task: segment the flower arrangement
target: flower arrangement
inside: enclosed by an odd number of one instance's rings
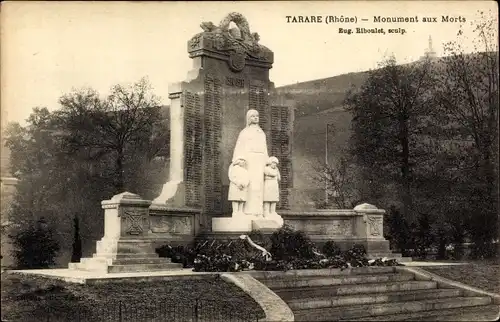
[[[185,268],[191,268],[195,271],[216,272],[232,272],[248,270],[279,270],[335,268],[346,269],[351,267],[374,266],[391,266],[402,265],[394,259],[381,258],[368,260],[365,249],[362,245],[355,244],[349,249],[342,252],[338,246],[332,241],[327,242],[323,248],[323,252],[319,251],[311,240],[303,232],[297,231],[285,226],[271,235],[268,239],[258,233],[253,232],[249,235],[241,235],[238,239],[225,241],[217,240],[206,240],[198,242],[192,247],[179,246],[175,247],[167,245],[161,247],[156,251],[163,257],[170,257],[174,263],[182,263]],[[268,250],[263,246],[270,246]]]

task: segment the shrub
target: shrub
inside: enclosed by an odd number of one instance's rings
[[[323,245],[323,249],[322,250],[324,255],[325,255],[328,257],[332,257],[337,256],[341,254],[341,250],[339,246],[333,241],[328,241]]]
[[[311,259],[315,257],[314,250],[314,244],[304,232],[299,231],[295,231],[290,227],[285,225],[285,226],[273,233],[270,238],[271,242],[270,252],[273,256],[274,259],[281,260],[286,260],[294,258]]]
[[[374,266],[389,266],[400,265],[394,260],[367,260],[365,246],[356,243],[348,250],[343,253],[333,241],[327,242],[325,254],[321,254],[315,250],[314,243],[302,232],[293,231],[290,227],[285,227],[272,234],[270,239],[272,260],[263,256],[262,252],[250,245],[247,241],[242,239],[225,241],[211,240],[200,241],[191,247],[165,245],[157,249],[160,256],[171,258],[173,262],[182,263],[184,267],[192,267],[194,271],[202,271],[219,272],[249,270],[280,270],[284,271],[294,269],[346,268],[351,267]],[[258,243],[259,234],[255,233],[253,242]],[[262,244],[268,242],[264,236],[260,235]]]
[[[410,235],[410,228],[407,222],[399,210],[395,206],[391,206],[388,215],[387,219],[388,233],[386,237],[394,248],[400,251],[404,254],[407,254],[406,249],[409,248],[409,244],[411,243],[409,239]]]
[[[345,261],[349,263],[352,267],[359,267],[366,266],[370,263],[368,263],[368,259],[366,257],[366,250],[364,246],[360,244],[354,244],[353,246],[342,254]]]
[[[247,235],[257,244],[263,247],[268,250],[271,249],[272,242],[270,236],[268,235],[264,235],[262,232],[254,230]]]
[[[418,218],[418,227],[416,232],[416,236],[415,247],[416,256],[425,259],[427,256],[427,250],[433,245],[434,241],[434,235],[432,229],[432,225],[430,216],[426,213],[422,213]]]
[[[16,234],[9,236],[13,240],[14,248],[13,254],[18,268],[21,269],[48,268],[54,264],[54,260],[60,248],[59,244],[53,236],[52,228],[48,226],[43,218],[34,225],[29,225],[26,229],[22,230]]]
[[[491,258],[496,258],[498,253],[498,244],[492,242],[482,241],[480,242],[475,242],[472,247],[471,254],[471,258],[474,259],[482,259],[480,260]]]
[[[156,251],[160,257],[166,257],[171,259],[173,263],[182,263],[184,268],[192,268],[193,266],[196,255],[195,249],[190,247],[181,245],[177,246],[164,245],[156,249]]]

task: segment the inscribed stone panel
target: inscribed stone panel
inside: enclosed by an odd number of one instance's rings
[[[204,83],[205,95],[205,99],[204,104],[205,108],[204,129],[204,159],[203,163],[204,173],[204,196],[205,194],[204,207],[208,213],[221,211],[222,203],[222,193],[220,149],[221,138],[222,100],[222,90],[221,81],[211,75],[206,75]]]
[[[200,186],[201,184],[201,168],[200,170],[202,155],[201,144],[202,136],[200,124],[200,100],[199,95],[188,91],[185,91],[183,95],[184,101],[184,144],[185,160],[186,182],[186,204],[189,206],[200,206],[201,196]]]

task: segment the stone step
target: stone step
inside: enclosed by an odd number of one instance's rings
[[[286,301],[293,299],[310,297],[308,298],[321,297],[346,295],[384,293],[391,292],[406,291],[430,289],[437,289],[437,282],[433,281],[400,281],[396,282],[378,283],[352,285],[342,285],[318,287],[310,287],[298,288],[282,289],[272,290]]]
[[[137,272],[145,272],[158,271],[169,270],[182,269],[182,264],[174,263],[163,263],[159,264],[139,264],[117,265],[112,265],[107,267],[108,273],[116,273]]]
[[[117,252],[120,253],[139,253],[144,254],[142,253],[154,251],[150,243],[137,243],[139,244],[131,243],[118,243],[117,248]]]
[[[393,273],[391,274],[379,274],[369,275],[347,276],[340,276],[310,277],[285,277],[268,280],[264,282],[266,286],[272,289],[285,289],[292,288],[313,287],[317,287],[335,285],[348,285],[355,284],[376,283],[380,283],[400,281],[407,281],[414,280],[414,274],[397,274]]]
[[[403,257],[401,253],[372,253],[368,255],[367,254],[367,258],[372,259],[377,259],[387,257],[385,258],[391,259],[395,259],[400,263],[411,262],[413,258],[409,257]]]
[[[381,258],[386,257],[391,258],[398,259],[402,257],[402,254],[400,253],[394,253],[383,252],[379,253],[371,253],[366,256],[369,258]]]
[[[361,294],[352,296],[326,296],[311,298],[298,298],[287,301],[287,303],[292,310],[314,309],[319,308],[342,306],[380,303],[393,302],[402,302],[431,299],[455,297],[458,297],[462,295],[462,291],[458,289],[428,289],[426,290],[420,290],[397,292],[378,293],[365,295]]]
[[[479,306],[470,308],[469,310],[465,309],[455,309],[456,312],[453,314],[442,315],[442,311],[434,312],[439,314],[424,317],[420,317],[417,321],[498,321],[500,313],[498,305],[490,305],[486,306]],[[414,318],[410,318],[408,319],[414,321]]]
[[[327,277],[338,276],[350,276],[381,274],[396,273],[395,267],[387,266],[367,266],[365,267],[357,267],[345,269],[336,268],[326,269],[310,269],[290,270],[285,272],[279,271],[253,271],[248,273],[260,281],[264,282],[267,280],[272,280],[283,277],[322,277],[329,276]]]
[[[437,311],[424,311],[420,312],[396,314],[367,317],[363,317],[354,319],[349,319],[349,321],[497,321],[500,313],[500,306],[492,304],[486,305],[468,307],[464,307],[448,309],[444,309]]]
[[[152,257],[146,258],[136,257],[138,258],[124,258],[112,260],[112,265],[118,265],[139,264],[154,264],[159,263],[157,264],[166,263],[171,263],[171,259],[169,258],[156,257],[156,258]]]
[[[145,253],[120,253],[122,254],[114,253],[95,253],[94,252],[93,257],[105,257],[115,259],[137,258],[153,258],[158,257],[158,254],[153,252],[147,252]]]
[[[294,310],[295,321],[330,321],[344,319],[350,320],[356,318],[378,316],[405,313],[410,313],[426,311],[438,310],[485,305],[491,304],[492,300],[488,297],[456,297],[452,298],[432,299],[427,300],[403,302],[396,302],[377,304],[373,304],[350,306],[337,307],[300,310]],[[439,314],[439,312],[434,313]]]
[[[100,262],[104,263],[108,265],[117,265],[140,264],[152,264],[159,263],[157,264],[166,263],[171,263],[171,258],[151,257],[139,257],[127,258],[111,259],[111,258],[95,256],[90,258],[82,258],[80,262],[83,263],[91,263]]]
[[[95,261],[97,262],[91,262],[69,263],[68,266],[69,269],[97,272],[104,273],[102,274],[107,273],[107,264],[103,262]]]

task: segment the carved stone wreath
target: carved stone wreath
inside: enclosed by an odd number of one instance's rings
[[[224,53],[229,55],[228,63],[230,68],[234,71],[241,71],[245,67],[245,58],[251,58],[268,62],[272,62],[273,58],[272,53],[268,48],[259,44],[260,36],[256,33],[251,32],[248,22],[244,16],[239,13],[233,12],[223,18],[218,26],[211,22],[202,22],[200,26],[203,30],[203,32],[194,36],[188,43],[188,51],[195,51],[202,48]],[[240,32],[233,35],[232,29],[228,29],[232,21]]]
[[[139,211],[124,211],[124,216],[128,225],[127,230],[126,228],[126,233],[132,235],[139,235],[143,233],[142,220],[143,222],[143,213]]]
[[[370,232],[372,236],[377,236],[381,235],[381,228],[380,230],[381,219],[378,217],[372,216],[368,216],[367,219],[367,221],[370,227]]]

